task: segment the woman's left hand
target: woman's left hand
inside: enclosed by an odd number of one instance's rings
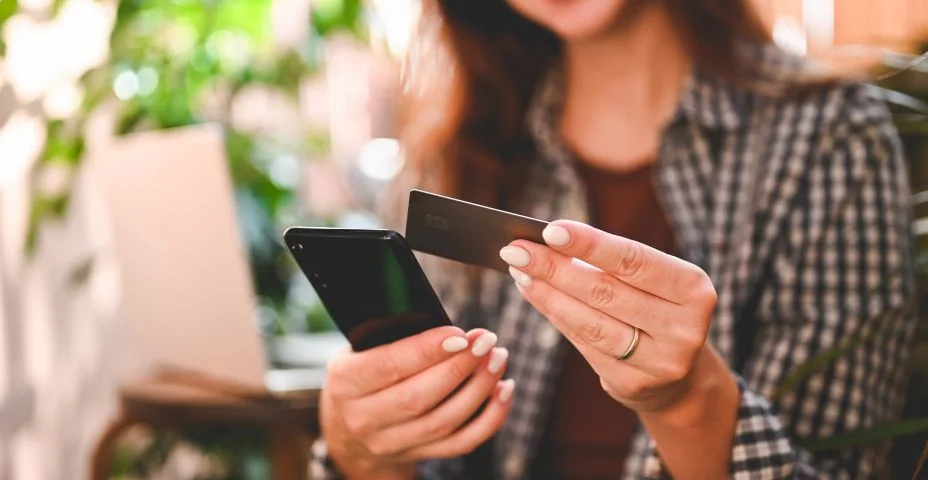
[[[694,383],[699,382],[696,368],[709,352],[706,339],[716,299],[716,292],[707,274],[697,266],[637,242],[610,234],[578,222],[558,221],[550,224],[544,231],[545,246],[520,239],[501,249],[500,256],[511,266],[510,271],[525,298],[550,320],[581,353],[600,377],[603,387],[613,398],[639,413],[662,411],[684,399]],[[627,358],[621,359],[633,343],[635,329],[639,329],[637,345]]]

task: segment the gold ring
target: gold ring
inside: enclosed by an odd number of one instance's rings
[[[622,361],[627,360],[635,351],[638,345],[640,336],[640,329],[636,327],[632,327],[633,329],[633,336],[631,341],[625,352],[622,355],[615,357]]]

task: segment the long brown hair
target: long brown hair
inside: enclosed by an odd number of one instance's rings
[[[532,145],[525,130],[524,118],[536,85],[560,54],[561,42],[549,31],[526,19],[502,0],[423,0],[422,18],[405,72],[405,102],[403,138],[407,161],[402,179],[430,189],[481,203],[512,208],[508,201],[509,193],[518,192],[532,153]],[[664,2],[681,37],[695,63],[703,70],[738,83],[743,72],[736,53],[738,42],[771,43],[770,33],[748,0],[642,0]]]

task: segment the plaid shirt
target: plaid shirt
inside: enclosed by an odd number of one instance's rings
[[[696,72],[687,81],[676,117],[662,138],[655,181],[679,243],[680,256],[709,272],[719,296],[709,339],[738,375],[741,397],[730,471],[732,478],[866,478],[886,475],[886,448],[847,450],[812,455],[798,447],[800,440],[831,436],[893,420],[901,411],[904,398],[905,366],[915,322],[913,313],[914,277],[907,166],[887,109],[859,83],[847,82],[799,96],[761,94],[757,91],[781,86],[804,71],[804,63],[771,47],[747,48],[757,89],[742,89]],[[523,300],[509,276],[487,271],[481,292],[466,291],[456,264],[426,256],[422,262],[453,319],[464,329],[480,326],[492,329],[510,352],[508,376],[516,380],[515,402],[507,420],[490,445],[496,479],[529,479],[559,373],[565,341],[552,324]],[[556,74],[543,82],[527,118],[539,155],[530,175],[523,213],[544,219],[567,218],[583,221],[588,218],[587,196],[554,125],[563,92]],[[640,427],[631,454],[625,460],[625,478],[665,478],[653,441]],[[422,463],[421,478],[463,479],[477,455]],[[833,362],[797,380],[784,394],[773,395],[797,366],[840,344],[848,349]]]

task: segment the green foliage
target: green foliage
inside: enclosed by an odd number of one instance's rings
[[[298,275],[279,237],[283,222],[301,217],[294,178],[284,179],[273,173],[305,156],[325,152],[329,147],[326,133],[310,131],[286,146],[271,137],[238,130],[231,124],[230,109],[237,95],[248,87],[258,85],[274,89],[295,100],[301,81],[322,69],[320,48],[328,35],[339,32],[363,37],[362,0],[318,1],[312,17],[307,19],[311,32],[297,48],[281,51],[273,47],[270,26],[271,0],[119,0],[110,38],[110,56],[104,64],[85,73],[79,81],[85,96],[76,115],[63,120],[48,119],[46,142],[34,171],[35,184],[49,168],[63,168],[72,173],[80,168],[86,149],[84,128],[89,118],[103,106],[116,104],[117,116],[113,131],[118,135],[214,122],[223,126],[226,153],[234,186],[242,233],[249,254],[252,276],[260,303],[276,312],[276,316],[299,315],[310,330],[330,330],[333,326],[326,310],[317,302],[306,311],[295,313],[288,306],[292,278]],[[222,466],[218,479],[262,479],[271,477],[265,448],[268,441],[261,431],[223,428],[204,428],[186,431],[158,433],[141,452],[120,451],[114,463],[114,474],[147,478],[162,468],[171,451],[181,444],[192,445]],[[26,251],[35,250],[43,223],[66,215],[70,188],[60,192],[34,191]],[[91,275],[93,257],[83,261],[67,280],[75,285]],[[0,26],[18,10],[17,0],[0,0]],[[286,333],[277,320],[266,333],[271,335]],[[51,12],[58,13],[65,1],[54,0]],[[326,223],[328,219],[314,219],[313,223]]]
[[[110,471],[110,476],[116,478],[155,478],[162,475],[171,455],[180,445],[192,448],[210,463],[202,468],[209,471],[198,472],[197,478],[203,479],[244,480],[261,480],[271,478],[267,433],[260,428],[205,426],[182,431],[170,430],[160,430],[151,432],[151,439],[139,450],[124,447],[117,450]]]
[[[928,417],[922,417],[928,405],[928,236],[921,236],[916,246],[918,292],[916,301],[920,303],[915,309],[921,315],[916,329],[910,364],[905,367],[911,372],[907,402],[907,417],[898,423],[882,425],[825,438],[807,440],[804,446],[814,451],[843,449],[895,440],[893,461],[893,469],[906,469],[915,464],[913,479],[919,474],[928,455],[928,443],[923,449],[914,442],[928,442],[928,421]],[[908,158],[913,189],[917,199],[928,196],[928,65],[923,64],[904,72],[892,72],[891,67],[877,74],[895,73],[881,82],[874,92],[887,102],[892,112]],[[775,390],[773,397],[777,398],[791,391],[814,374],[822,372],[832,367],[838,359],[889,332],[884,328],[864,329],[843,342],[796,367]],[[915,205],[915,218],[928,218],[928,201]],[[928,43],[921,50],[928,50]],[[912,447],[919,449],[911,452]],[[921,454],[921,460],[915,459]]]
[[[832,366],[837,360],[851,352],[872,342],[891,332],[889,328],[895,325],[891,323],[879,328],[863,328],[838,345],[822,352],[818,355],[802,363],[783,379],[771,396],[773,400],[777,400],[816,373],[822,373]]]
[[[928,443],[926,443],[924,448],[921,454],[917,465],[912,476],[912,480],[916,480],[918,478],[925,478],[923,477],[919,477],[919,475],[923,470],[928,462]]]
[[[362,0],[317,0],[314,4],[314,8],[312,14],[312,20],[315,30],[321,35],[326,35],[338,30],[342,30],[359,34],[361,26],[360,24],[362,9]]]
[[[84,125],[102,105],[116,102],[117,118],[112,130],[118,135],[214,122],[224,126],[226,151],[235,188],[242,232],[249,254],[253,280],[261,304],[270,307],[279,315],[289,315],[287,307],[291,279],[297,274],[279,240],[282,219],[301,218],[294,184],[273,175],[274,170],[292,160],[327,150],[328,140],[324,133],[305,131],[305,137],[285,147],[266,136],[236,130],[230,122],[230,109],[237,95],[249,86],[260,85],[278,91],[295,100],[301,80],[321,70],[321,49],[326,36],[338,32],[364,36],[362,0],[330,0],[315,2],[312,16],[306,19],[311,31],[305,40],[293,49],[279,50],[273,45],[270,18],[272,0],[119,0],[110,41],[109,61],[85,74],[80,82],[85,94],[78,114],[65,120],[49,120],[47,141],[34,173],[39,179],[45,168],[64,165],[73,170],[79,169],[84,153]],[[69,187],[63,192],[36,192],[28,229],[27,252],[32,252],[38,244],[42,223],[66,215]],[[301,314],[309,328],[332,328],[324,309]],[[0,0],[0,24],[17,10],[16,1]],[[87,278],[90,266],[85,265],[72,278]],[[56,14],[65,2],[56,0],[51,9]],[[279,327],[270,333],[283,333]]]
[[[8,19],[12,17],[19,9],[18,0],[0,0],[0,32],[2,32],[3,27]],[[0,55],[5,55],[5,44],[2,37],[0,37]]]
[[[888,425],[882,425],[869,429],[850,432],[843,435],[813,440],[806,443],[804,447],[813,452],[833,450],[871,444],[926,431],[928,431],[928,417],[920,417],[906,420]]]

